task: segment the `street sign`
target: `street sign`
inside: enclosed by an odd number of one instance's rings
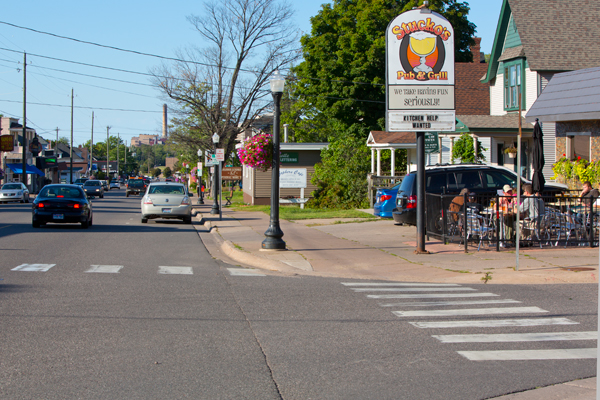
[[[281,168],[279,180],[280,180],[280,188],[307,188],[307,168]]]
[[[225,158],[224,149],[216,149],[216,157],[217,161],[225,161]]]
[[[222,180],[227,181],[237,181],[242,179],[242,167],[224,167],[221,172],[222,176]]]
[[[219,161],[217,161],[216,156],[217,155],[211,154],[209,156],[208,154],[205,160],[206,160],[206,165],[207,167],[217,165],[219,164]]]
[[[280,155],[280,162],[283,164],[299,163],[299,153],[297,152],[281,152]]]
[[[202,175],[203,164],[202,162],[198,162],[197,165],[197,175],[200,176]]]
[[[388,111],[388,118],[389,130],[402,132],[451,131],[455,131],[455,115],[454,111]]]
[[[440,151],[438,132],[425,132],[424,137],[425,153],[428,154],[439,153]]]

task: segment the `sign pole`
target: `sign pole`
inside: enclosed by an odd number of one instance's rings
[[[417,237],[416,239],[417,245],[415,252],[417,254],[429,254],[425,249],[425,234],[426,230],[425,207],[425,132],[416,132],[417,144],[417,207],[416,211]]]

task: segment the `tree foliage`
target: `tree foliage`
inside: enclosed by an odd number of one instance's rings
[[[170,167],[165,167],[162,172],[162,175],[166,178],[168,178],[172,176],[172,171]]]
[[[212,135],[216,132],[219,137],[218,147],[225,149],[226,158],[234,152],[236,136],[251,124],[254,118],[272,107],[271,93],[268,89],[268,79],[276,70],[285,68],[298,59],[297,38],[291,22],[293,11],[289,5],[281,0],[210,0],[204,4],[203,15],[190,15],[188,20],[200,36],[200,46],[178,53],[180,61],[171,66],[163,66],[153,71],[154,82],[167,97],[177,116],[171,121],[175,127],[171,132],[172,141],[188,148],[192,155],[199,149],[213,149]]]
[[[452,151],[452,161],[458,160],[462,163],[471,163],[479,161],[485,161],[485,155],[482,153],[488,149],[483,148],[481,142],[477,139],[477,150],[477,160],[475,157],[474,141],[472,136],[468,133],[463,133],[454,143]]]
[[[385,130],[385,54],[386,50],[385,33],[389,22],[402,13],[420,5],[423,1],[409,0],[335,0],[329,4],[323,4],[318,14],[311,19],[312,27],[311,32],[301,38],[303,61],[292,69],[292,80],[289,90],[293,100],[284,110],[283,121],[289,124],[293,136],[301,141],[329,141],[331,151],[322,152],[323,161],[318,174],[319,189],[316,193],[315,203],[325,206],[359,204],[366,199],[366,176],[369,171],[370,155],[366,147],[366,140],[369,132],[375,130]],[[429,8],[445,16],[453,24],[455,35],[455,58],[457,62],[473,60],[468,46],[475,44],[472,38],[476,27],[467,19],[469,8],[467,3],[454,0],[430,0]],[[343,173],[345,156],[338,154],[338,149],[345,149],[353,155],[363,155],[347,159],[349,168],[357,173]],[[355,200],[342,193],[351,187],[352,195],[362,193],[365,197]],[[347,146],[350,142],[357,148],[352,151]]]

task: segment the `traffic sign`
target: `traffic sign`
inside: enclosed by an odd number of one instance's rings
[[[216,149],[216,157],[217,161],[225,161],[225,158],[224,149]]]

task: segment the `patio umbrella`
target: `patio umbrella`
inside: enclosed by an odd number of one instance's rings
[[[543,149],[543,135],[538,118],[536,121],[533,131],[533,141],[532,164],[534,171],[532,182],[534,192],[538,193],[543,191],[545,183],[545,179],[542,173],[542,170],[545,164]]]

